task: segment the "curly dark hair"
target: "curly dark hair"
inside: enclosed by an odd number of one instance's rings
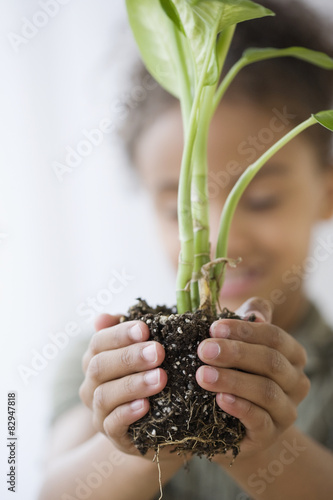
[[[247,98],[261,106],[268,107],[276,106],[280,104],[287,105],[290,112],[298,117],[293,121],[295,125],[308,118],[312,113],[331,108],[333,101],[333,71],[328,71],[294,58],[285,57],[252,64],[242,70],[226,94],[226,98],[236,98],[240,96]],[[242,23],[237,28],[225,66],[225,72],[240,58],[244,50],[250,47],[267,47],[284,48],[292,46],[301,46],[326,53],[333,58],[332,26],[314,11],[299,1],[269,0],[258,2],[276,12],[276,17],[269,17]],[[178,101],[153,80],[139,60],[132,70],[131,85],[145,89],[141,98],[128,105],[127,119],[123,122],[120,132],[129,155],[133,157],[135,146],[142,132],[153,123],[156,118]],[[305,132],[314,145],[318,154],[319,161],[324,165],[330,165],[332,152],[331,133],[316,125]]]

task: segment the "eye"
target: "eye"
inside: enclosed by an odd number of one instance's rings
[[[272,210],[278,207],[281,203],[281,199],[274,195],[268,195],[264,196],[248,196],[244,201],[245,208],[249,210],[257,212],[264,211]]]

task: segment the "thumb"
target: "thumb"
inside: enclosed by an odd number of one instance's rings
[[[96,332],[100,331],[100,330],[114,326],[119,323],[119,321],[121,317],[121,315],[112,315],[104,313],[100,315],[96,318],[94,323]]]
[[[270,301],[267,300],[260,297],[252,297],[245,302],[237,309],[236,314],[237,314],[247,320],[253,313],[256,317],[255,322],[266,322],[270,323],[272,321],[273,307]]]

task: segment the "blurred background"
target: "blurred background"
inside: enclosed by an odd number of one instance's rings
[[[113,129],[123,119],[125,100],[134,103],[143,96],[138,91],[129,96],[125,86],[127,75],[136,52],[126,20],[124,0],[44,0],[14,0],[0,3],[0,53],[2,64],[0,87],[1,114],[0,127],[0,284],[1,377],[0,412],[0,498],[13,498],[7,490],[5,476],[8,471],[6,445],[6,405],[8,392],[17,392],[18,479],[16,499],[35,500],[42,475],[43,456],[49,415],[49,384],[65,348],[54,348],[54,338],[67,332],[74,324],[81,335],[90,335],[93,330],[93,317],[101,311],[124,312],[138,295],[154,302],[174,304],[174,272],[156,238],[150,204],[141,188],[130,176],[130,169]],[[311,294],[329,320],[333,322],[332,292],[333,256],[308,275]],[[320,226],[314,237],[333,235],[333,222]],[[318,9],[333,11],[331,0],[308,1]],[[109,282],[117,283],[117,292],[110,292]],[[103,128],[104,132],[96,135],[93,131]]]

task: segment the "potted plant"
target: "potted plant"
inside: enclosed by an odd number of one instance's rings
[[[216,255],[210,253],[209,226],[207,144],[209,128],[214,113],[226,91],[237,75],[246,65],[277,57],[295,57],[326,69],[333,69],[333,60],[324,54],[301,47],[256,49],[248,48],[239,61],[222,77],[223,67],[238,23],[275,14],[263,6],[248,0],[126,0],[129,21],[146,67],[157,81],[180,101],[183,121],[184,147],[179,179],[178,206],[179,237],[181,246],[176,287],[177,306],[173,308],[161,307],[151,308],[141,299],[122,320],[140,319],[149,326],[151,338],[164,346],[166,354],[162,366],[168,374],[168,383],[162,392],[150,398],[150,411],[130,428],[132,439],[142,454],[153,448],[158,453],[161,447],[172,444],[178,453],[189,453],[211,457],[215,454],[232,450],[234,457],[238,455],[240,442],[246,431],[240,421],[221,410],[216,404],[215,395],[199,387],[194,375],[202,363],[197,356],[197,347],[209,334],[209,326],[220,317],[241,318],[220,306],[218,298],[223,285],[225,265],[237,266],[237,261],[229,259],[227,254],[228,236],[234,212],[243,193],[253,178],[269,159],[291,140],[309,127],[318,123],[333,132],[333,110],[320,111],[290,131],[244,171],[229,194],[221,215]]]

